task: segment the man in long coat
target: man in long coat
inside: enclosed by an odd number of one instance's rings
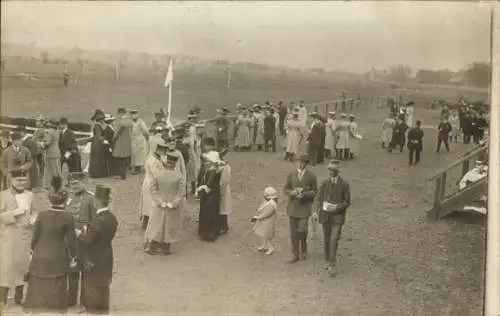
[[[110,303],[110,285],[112,281],[114,256],[113,253],[112,241],[117,230],[118,222],[115,216],[108,207],[109,205],[111,189],[103,186],[96,186],[95,197],[96,216],[84,229],[74,229],[79,241],[85,244],[85,258],[83,276],[84,301],[88,313],[93,314],[105,314],[109,313]]]
[[[171,251],[170,245],[179,241],[180,237],[182,221],[182,214],[184,206],[183,202],[185,194],[185,179],[175,170],[175,166],[179,157],[168,153],[159,155],[163,166],[153,177],[148,189],[149,189],[154,205],[145,234],[146,244],[146,253],[153,255],[169,255]],[[162,145],[157,146],[161,149]]]
[[[132,131],[132,165],[134,169],[134,173],[140,173],[144,165],[149,152],[149,142],[148,144],[149,136],[149,132],[146,125],[144,121],[138,117],[138,113],[137,110],[131,110],[130,113],[132,120],[133,124]]]
[[[276,152],[276,120],[270,110],[266,110],[265,116],[264,119],[264,148],[266,152],[268,151],[269,147],[269,143],[271,143],[271,148],[273,152]]]
[[[124,108],[120,108],[118,111],[118,115],[119,119],[116,122],[116,132],[114,136],[114,145],[112,154],[116,165],[116,169],[115,169],[120,176],[122,180],[125,180],[127,176],[127,170],[129,166],[130,162],[130,158],[132,154],[132,130],[133,124],[131,120],[126,116],[126,112]]]
[[[220,150],[224,148],[228,148],[229,146],[229,129],[230,123],[228,117],[227,119],[227,114],[229,114],[229,110],[227,108],[223,107],[223,108],[219,109],[220,116],[216,119],[215,123],[216,131],[215,135],[216,137],[217,148]]]
[[[45,169],[43,182],[45,188],[50,188],[51,184],[52,178],[56,176],[61,176],[62,173],[61,168],[61,161],[60,159],[61,155],[59,145],[59,132],[56,130],[57,126],[57,122],[53,121],[49,121],[47,124],[48,129],[46,132],[45,139],[43,143],[43,147],[45,150]]]
[[[7,302],[8,294],[10,288],[15,288],[15,303],[19,305],[22,304],[25,275],[28,271],[29,260],[30,238],[29,228],[31,220],[32,208],[32,200],[33,194],[26,190],[27,174],[24,170],[18,169],[9,170],[11,180],[10,187],[0,193],[0,311]]]
[[[307,139],[309,143],[308,144],[308,154],[312,165],[315,165],[321,161],[321,157],[322,155],[321,151],[324,150],[325,129],[324,125],[321,121],[319,116],[316,112],[312,112],[310,116],[314,119]]]
[[[36,162],[37,156],[42,152],[41,147],[35,140],[33,135],[26,133],[26,128],[23,126],[17,129],[19,133],[21,133],[22,137],[21,146],[25,148],[29,151],[31,155],[31,159],[32,163],[29,169],[29,180],[28,189],[34,189],[39,187],[41,178],[39,166]]]
[[[408,133],[408,142],[407,146],[409,151],[409,165],[412,165],[414,163],[419,164],[421,151],[423,150],[423,141],[424,133],[421,127],[421,120],[416,120],[416,126],[410,129]]]
[[[314,202],[314,216],[317,217],[319,223],[323,225],[324,241],[324,258],[326,262],[325,269],[329,270],[330,276],[336,275],[336,262],[338,243],[340,239],[342,228],[345,222],[346,212],[351,203],[350,190],[349,184],[345,180],[339,176],[339,161],[332,161],[328,164],[329,178],[323,181],[320,186]]]
[[[69,175],[69,183],[71,191],[71,195],[67,201],[66,211],[72,213],[75,223],[75,228],[82,229],[90,223],[96,217],[96,211],[94,203],[94,193],[88,190],[87,185],[88,185],[86,173],[80,172],[74,172]],[[85,261],[85,247],[81,242],[77,242],[77,253],[79,264],[77,268],[68,275],[69,306],[73,306],[77,304],[77,298],[79,286],[81,283],[80,300],[80,305],[84,307],[85,305],[85,301],[83,284],[83,264]]]
[[[284,105],[282,101],[279,101],[278,107],[279,121],[279,129],[282,136],[285,136],[285,122],[288,114],[288,110],[286,105]]]
[[[284,193],[288,196],[287,213],[289,217],[292,249],[292,258],[289,263],[295,263],[301,259],[307,259],[307,243],[308,221],[312,213],[312,204],[317,192],[317,179],[313,172],[308,169],[309,159],[307,155],[303,155],[297,163],[297,170],[288,174],[284,188]]]

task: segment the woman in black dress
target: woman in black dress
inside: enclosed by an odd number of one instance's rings
[[[103,133],[106,127],[104,121],[105,115],[101,110],[97,109],[92,117],[92,121],[94,121],[92,142],[91,146],[89,168],[89,174],[91,178],[100,178],[107,177],[109,173],[107,168],[106,151],[109,150],[105,142],[104,134]]]
[[[221,198],[220,183],[221,174],[217,164],[222,163],[218,152],[210,151],[202,156],[204,160],[204,166],[199,178],[199,184],[197,192],[200,199],[200,206],[199,219],[198,234],[202,240],[209,241],[215,241],[220,234],[219,220],[220,216],[220,202]]]
[[[30,268],[28,276],[28,288],[24,307],[27,311],[44,312],[65,312],[68,307],[68,283],[67,276],[71,265],[76,263],[74,259],[76,255],[74,226],[72,214],[64,212],[68,193],[61,189],[62,181],[61,177],[54,177],[52,183],[53,189],[49,196],[51,207],[47,210],[40,212],[35,223],[31,244],[32,256],[30,262]]]

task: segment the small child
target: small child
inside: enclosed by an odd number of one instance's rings
[[[266,255],[270,255],[274,252],[274,248],[271,242],[274,237],[275,233],[277,217],[277,191],[272,187],[266,187],[263,194],[264,198],[263,202],[258,209],[256,215],[252,218],[252,222],[256,222],[253,228],[253,232],[258,236],[262,238],[262,245],[257,249],[260,251],[266,251]]]

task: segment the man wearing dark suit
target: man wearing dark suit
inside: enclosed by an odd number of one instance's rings
[[[414,161],[417,165],[419,163],[421,151],[423,150],[423,141],[424,133],[421,127],[421,120],[416,120],[416,126],[410,129],[408,133],[408,142],[407,146],[409,151],[409,165],[412,165]]]
[[[85,306],[89,314],[108,314],[110,305],[110,285],[112,281],[113,267],[113,252],[112,241],[114,238],[118,224],[116,217],[112,214],[108,207],[110,199],[110,188],[97,185],[95,192],[95,199],[96,215],[94,219],[90,221],[86,229],[76,229],[76,233],[78,240],[85,244],[85,257],[83,277],[83,282]]]
[[[463,135],[463,144],[470,144],[472,138],[473,132],[473,119],[470,112],[466,112],[464,116],[463,115],[463,119],[461,127]]]
[[[68,122],[66,118],[61,118],[59,124],[61,131],[59,139],[59,146],[61,153],[61,168],[65,162],[68,167],[68,172],[82,172],[81,163],[81,156],[78,147],[76,139],[74,133],[68,127]]]
[[[94,194],[87,190],[87,175],[82,172],[75,172],[70,174],[68,180],[71,191],[71,195],[67,202],[66,211],[72,213],[74,220],[76,229],[84,229],[96,216],[96,212],[94,204]],[[81,271],[84,269],[83,264],[85,261],[85,257],[84,246],[81,242],[77,242],[77,253],[79,265],[68,275],[69,301],[69,306],[73,306],[77,304],[77,299],[79,286],[81,283],[80,298],[80,305],[85,307],[85,301],[83,283],[79,281],[83,278]]]
[[[309,163],[309,157],[306,155],[302,155],[297,163],[297,170],[288,174],[284,189],[285,194],[288,196],[287,213],[289,217],[292,251],[292,258],[289,263],[296,263],[301,257],[304,261],[307,257],[307,243],[308,221],[312,211],[312,204],[317,191],[317,180],[315,175],[307,167]]]
[[[273,152],[276,152],[276,120],[273,114],[270,110],[266,110],[264,120],[264,148],[267,153],[269,149],[269,142],[271,142],[271,147]]]
[[[436,153],[440,153],[441,144],[444,143],[445,147],[448,152],[450,151],[449,142],[449,135],[452,131],[452,127],[450,123],[449,124],[448,119],[447,117],[443,117],[438,127],[438,140],[436,149]]]
[[[325,134],[326,130],[323,123],[321,121],[319,116],[315,111],[309,115],[313,118],[313,122],[307,139],[309,143],[308,144],[308,154],[310,158],[312,166],[320,162],[322,156],[320,151],[324,150],[323,146],[324,142]]]
[[[324,239],[324,256],[326,263],[325,267],[329,272],[330,276],[336,276],[336,262],[338,243],[341,236],[342,228],[345,222],[346,212],[351,202],[349,185],[344,179],[339,176],[339,168],[338,161],[333,160],[328,164],[329,178],[323,181],[320,186],[315,200],[314,207],[315,213],[313,215],[323,227]]]
[[[132,132],[133,124],[130,118],[126,117],[126,111],[123,107],[118,110],[118,116],[119,118],[116,122],[116,132],[113,139],[114,143],[113,152],[112,154],[116,165],[116,171],[120,176],[122,180],[125,180],[127,176],[127,171],[129,166],[131,162],[132,146]]]
[[[405,137],[406,132],[409,128],[405,121],[405,120],[400,117],[399,117],[396,124],[393,129],[393,133],[390,145],[388,150],[390,154],[398,145],[401,153],[402,153],[405,146],[405,141],[406,135]]]

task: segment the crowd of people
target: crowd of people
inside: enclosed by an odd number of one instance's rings
[[[129,173],[143,175],[138,211],[144,235],[143,244],[145,252],[150,255],[170,255],[181,238],[183,217],[188,209],[188,195],[199,202],[197,234],[204,241],[213,242],[229,231],[228,218],[232,211],[231,168],[225,157],[233,140],[236,151],[277,151],[279,139],[284,138],[285,160],[297,164],[285,180],[284,192],[286,196],[292,252],[291,264],[307,258],[308,227],[311,220],[323,226],[325,268],[332,277],[336,275],[337,248],[351,199],[349,183],[340,176],[340,161],[356,158],[361,138],[354,115],[329,113],[327,119],[315,112],[309,113],[303,101],[297,106],[267,104],[248,107],[238,104],[236,117],[232,118],[227,108],[220,108],[218,117],[213,120],[215,125],[214,138],[200,133],[199,109],[192,109],[185,120],[171,124],[163,111],[155,113],[155,122],[148,128],[136,110],[117,109],[118,119],[97,109],[92,117],[92,136],[88,139],[77,139],[64,118],[56,122],[39,118],[34,135],[28,135],[25,129],[18,129],[8,135],[2,134],[1,166],[3,187],[0,202],[0,304],[6,304],[10,289],[14,289],[14,302],[29,310],[63,311],[78,303],[90,313],[107,313],[109,309],[109,287],[112,280],[113,260],[112,242],[118,226],[116,218],[109,209],[111,188],[98,185],[93,192],[89,191],[89,178],[118,177],[124,181]],[[413,110],[411,102],[397,107],[383,123],[382,146],[390,151],[399,146],[402,152],[406,144],[410,153],[410,164],[419,162],[423,136],[420,120],[413,125]],[[274,251],[273,240],[276,229],[278,191],[271,186],[263,189],[263,202],[252,219],[254,233],[263,240],[257,249],[271,255]],[[41,210],[36,209],[32,190],[42,186],[51,207]],[[446,145],[454,124],[444,114],[437,138]],[[309,165],[327,162],[329,177],[320,183]],[[88,165],[83,168],[79,145],[88,141],[90,156]],[[64,163],[68,170],[68,177],[61,176]],[[234,119],[234,133],[229,132]],[[23,293],[27,283],[26,299]]]

